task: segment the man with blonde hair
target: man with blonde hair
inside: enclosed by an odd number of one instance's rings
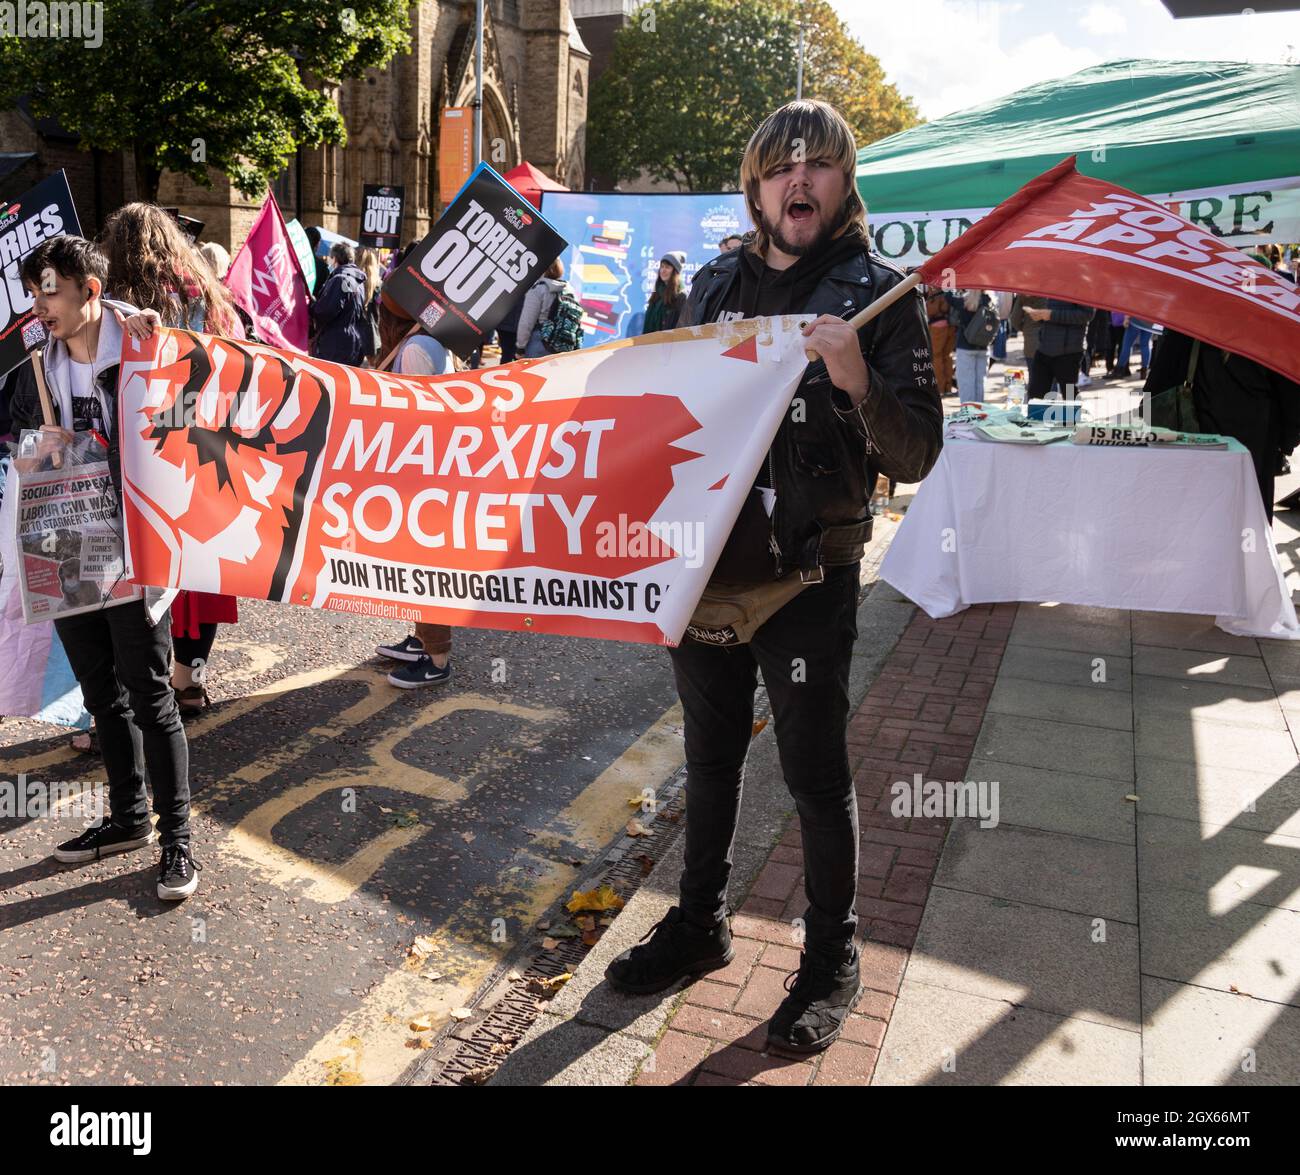
[[[912,292],[857,332],[845,320],[903,279],[901,271],[871,253],[865,211],[853,180],[857,153],[851,129],[833,106],[801,100],[778,109],[755,131],[742,158],[740,180],[754,228],[742,247],[719,256],[696,273],[681,325],[781,314],[807,315],[806,343],[821,358],[809,365],[711,577],[710,590],[764,593],[778,579],[796,593],[763,618],[746,641],[691,628],[671,657],[684,716],[688,769],[685,862],[679,900],[644,942],[611,962],[606,978],[622,992],[649,993],[726,965],[732,957],[726,898],[759,670],[771,702],[782,769],[800,815],[807,909],[803,917],[806,939],[800,966],[769,1026],[768,1044],[803,1054],[826,1048],[838,1035],[860,992],[855,905],[858,852],[857,808],[846,747],[850,661],[856,635],[860,561],[871,530],[869,499],[878,474],[915,483],[931,469],[941,447],[942,410],[931,361],[928,326],[921,294]]]

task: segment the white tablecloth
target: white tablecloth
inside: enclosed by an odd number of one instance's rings
[[[1229,450],[1131,449],[1073,445],[1066,439],[1042,447],[951,439],[917,494],[883,562],[880,576],[937,619],[976,603],[1019,601],[1060,603],[1213,615],[1219,627],[1234,634],[1300,639],[1300,626],[1280,567],[1249,454],[1234,441]]]

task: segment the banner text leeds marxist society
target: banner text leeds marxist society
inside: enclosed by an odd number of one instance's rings
[[[355,418],[349,422],[331,469],[389,475],[409,467],[430,478],[564,479],[580,468],[582,478],[596,483],[602,435],[616,426],[614,419],[528,423],[516,427],[459,425],[452,427],[438,453],[433,423],[418,424],[399,447],[394,422]],[[535,553],[533,511],[550,510],[564,527],[569,554],[582,554],[582,525],[596,500],[595,494],[581,494],[574,503],[560,493],[472,493],[429,486],[405,502],[395,487],[380,483],[365,488],[349,503],[355,486],[343,480],[326,485],[320,500],[329,520],[322,529],[330,538],[344,538],[354,530],[369,542],[388,543],[404,525],[410,537],[423,548],[436,549],[448,545],[446,529],[431,529],[430,519],[441,515],[450,527],[452,548],[505,552],[510,544],[500,532],[517,534],[521,552]],[[480,412],[486,405],[486,393],[478,382],[448,378],[427,386],[376,373],[377,393],[368,393],[355,386],[349,390],[353,407],[463,413]],[[526,390],[505,371],[480,373],[481,383],[500,393],[490,401],[495,415],[522,407]]]

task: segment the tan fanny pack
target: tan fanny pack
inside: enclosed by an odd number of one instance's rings
[[[815,580],[805,581],[797,571],[780,579],[753,585],[738,585],[712,582],[708,584],[685,630],[685,636],[698,642],[723,647],[747,643],[762,624]]]

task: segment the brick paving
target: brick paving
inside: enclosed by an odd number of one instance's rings
[[[870,1082],[949,825],[948,818],[896,817],[891,812],[891,784],[920,772],[923,779],[952,780],[964,778],[1017,609],[1015,604],[976,605],[955,616],[935,621],[919,612],[902,635],[849,725],[848,744],[860,815],[859,915],[864,993],[839,1040],[816,1058],[799,1058],[766,1051],[766,1022],[785,995],[784,980],[799,963],[791,921],[805,911],[799,824],[796,815],[761,870],[731,926],[737,956],[728,967],[692,984],[635,1082],[639,1085],[862,1085]]]

